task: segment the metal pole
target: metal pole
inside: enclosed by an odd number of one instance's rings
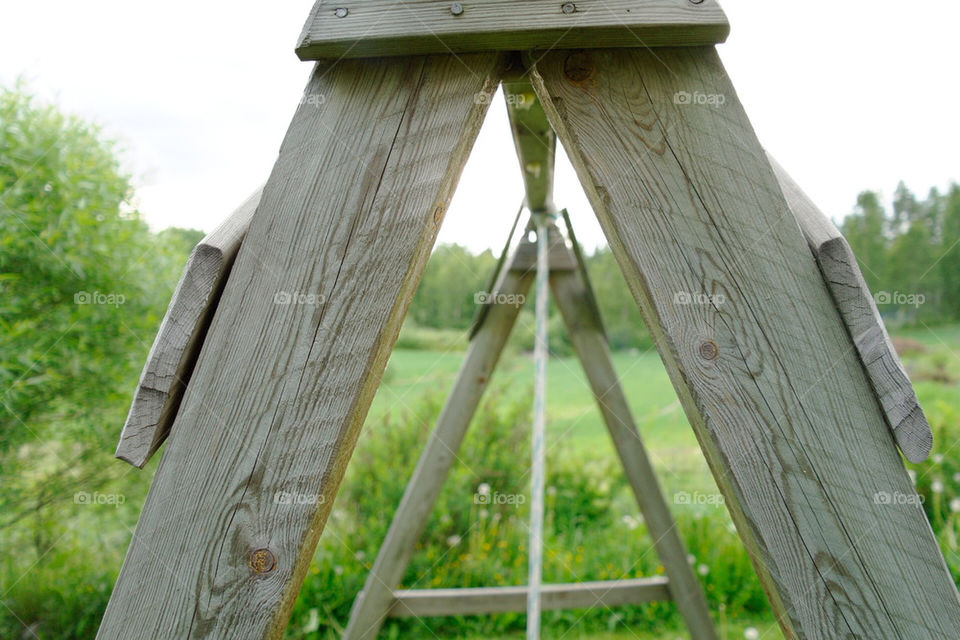
[[[534,355],[535,377],[532,440],[530,529],[528,563],[527,640],[539,640],[540,625],[542,570],[542,541],[543,537],[545,454],[544,443],[546,415],[546,365],[548,356],[547,325],[549,285],[549,234],[546,214],[535,214],[533,218],[537,228],[537,270],[535,307],[536,321]]]

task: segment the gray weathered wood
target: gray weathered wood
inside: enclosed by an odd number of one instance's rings
[[[411,297],[417,285],[455,185],[487,108],[472,96],[495,88],[503,66],[500,55],[406,57],[389,61],[353,61],[317,67],[305,91],[324,98],[303,102],[296,112],[218,306],[98,633],[98,639],[207,638],[249,640],[280,639]]]
[[[460,0],[462,11],[458,16],[451,9],[452,2],[429,0],[317,0],[303,29],[296,51],[300,59],[347,58],[478,51],[576,48],[592,46],[617,47],[647,47],[716,44],[725,40],[729,32],[728,20],[716,0],[578,0],[567,3],[557,0]],[[565,11],[564,4],[573,5]]]
[[[494,290],[506,296],[515,296],[516,304],[491,304],[482,324],[472,340],[453,387],[408,484],[363,589],[354,602],[343,640],[371,640],[375,638],[394,600],[393,590],[400,584],[444,482],[455,460],[465,433],[474,415],[512,329],[533,279],[533,272],[523,273],[505,268]]]
[[[930,453],[933,442],[932,432],[908,376],[890,339],[876,304],[849,245],[835,225],[825,216],[780,165],[768,154],[767,158],[773,169],[788,205],[799,225],[816,260],[824,279],[859,354],[871,384],[882,406],[887,423],[898,445],[908,460],[917,463],[924,461]]]
[[[531,211],[553,211],[553,185],[556,144],[556,137],[549,124],[545,114],[528,79],[520,77],[503,80],[502,85],[507,106],[511,129],[525,187],[526,206]]]
[[[142,468],[166,438],[173,423],[185,388],[192,372],[211,318],[241,243],[261,197],[262,186],[211,233],[201,240],[192,252],[163,319],[142,371],[136,392],[114,456]]]
[[[960,636],[960,600],[858,356],[715,50],[709,47],[665,50],[601,50],[549,53],[533,62],[532,80],[549,118],[574,165],[647,323],[785,633],[796,638],[942,639]]]
[[[393,593],[395,599],[389,611],[389,617],[417,617],[484,614],[510,612],[522,612],[526,610],[527,586],[522,586],[412,590],[400,590]],[[598,607],[610,607],[651,602],[670,599],[669,582],[665,577],[654,577],[614,581],[584,582],[568,584],[548,584],[541,587],[541,609],[548,610],[588,609]]]
[[[666,503],[611,360],[605,336],[597,320],[598,316],[579,271],[551,272],[551,287],[556,305],[560,311],[575,351],[582,366],[639,507],[661,563],[669,580],[669,590],[694,640],[716,640],[717,636],[701,586],[687,560],[687,553]]]

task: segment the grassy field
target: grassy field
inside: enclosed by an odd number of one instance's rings
[[[715,484],[656,351],[617,353],[612,357],[669,501],[677,491],[716,491]],[[577,359],[553,357],[548,366],[548,447],[558,458],[583,459],[614,458],[614,453]],[[931,421],[940,422],[960,405],[960,326],[924,327],[895,332],[894,339]],[[463,356],[462,345],[450,342],[445,350],[398,349],[392,355],[384,382],[373,404],[370,420],[378,420],[389,413],[401,417],[425,393],[443,398],[449,392]],[[529,355],[512,349],[504,357],[492,381],[520,400],[532,394],[532,363]],[[720,619],[722,638],[761,637],[769,640],[783,637],[771,618],[728,623]],[[643,637],[663,640],[688,637],[682,627],[665,629],[662,634],[636,633],[629,630],[614,633],[579,635],[573,629],[551,637],[620,640]],[[947,545],[943,552],[950,557],[956,556],[956,550]],[[504,640],[520,639],[523,635],[505,635]],[[953,445],[941,442],[938,448],[949,450]]]

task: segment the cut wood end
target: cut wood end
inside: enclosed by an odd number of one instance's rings
[[[922,463],[929,457],[933,444],[933,437],[932,430],[921,408],[918,403],[908,415],[893,431],[896,442],[905,457],[912,463]]]

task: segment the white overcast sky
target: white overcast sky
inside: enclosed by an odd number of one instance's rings
[[[210,230],[267,177],[312,65],[298,61],[292,50],[313,0],[138,2],[134,0],[31,1],[0,0],[0,84],[8,86],[21,76],[38,96],[102,125],[122,145],[126,169],[134,176],[138,207],[155,230],[174,225]],[[718,48],[761,141],[827,213],[838,219],[850,211],[859,190],[878,189],[888,197],[901,178],[919,195],[958,179],[960,91],[958,84],[960,2],[924,0],[720,0],[732,24],[731,37]],[[441,233],[441,241],[458,242],[476,250],[502,246],[509,223],[523,195],[502,101],[496,100],[489,113]],[[556,202],[572,211],[579,234],[589,247],[604,243],[569,162],[558,159]]]

